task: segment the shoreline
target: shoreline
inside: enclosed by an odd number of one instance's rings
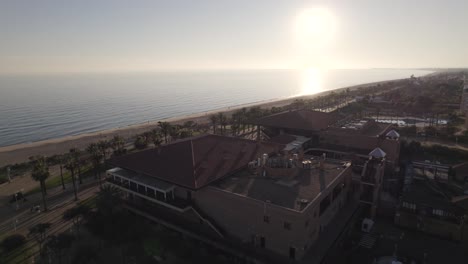
[[[281,107],[289,104],[298,99],[311,99],[319,96],[323,96],[330,93],[346,89],[354,90],[385,83],[407,79],[394,79],[368,83],[338,88],[329,90],[314,94],[293,96],[286,98],[280,98],[264,100],[220,108],[202,112],[167,118],[155,121],[152,121],[98,131],[38,141],[4,146],[0,147],[0,167],[10,164],[20,163],[28,160],[29,156],[41,155],[50,156],[67,152],[70,149],[75,147],[81,149],[85,148],[90,143],[105,139],[111,139],[114,135],[119,135],[125,138],[128,138],[140,133],[150,130],[157,127],[159,121],[168,122],[174,124],[181,124],[187,121],[193,121],[199,124],[205,124],[209,122],[209,116],[216,113],[221,112],[229,115],[233,112],[242,108],[249,107],[258,106],[262,108]]]

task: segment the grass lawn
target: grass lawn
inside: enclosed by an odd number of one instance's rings
[[[29,243],[29,244],[26,243],[19,247],[9,252],[5,252],[4,249],[0,249],[0,263],[10,264],[23,263],[27,263],[31,256],[39,250],[38,245],[34,242],[33,244]]]
[[[46,180],[46,187],[48,190],[62,185],[61,180],[60,174],[56,176]],[[82,179],[94,176],[94,171],[92,166],[91,165],[87,165],[82,168]],[[63,173],[64,183],[66,184],[71,182],[71,176],[70,172],[64,170]],[[38,182],[38,186],[27,192],[25,195],[28,195],[40,192],[40,187]],[[78,179],[77,175],[76,177],[75,175],[76,179]]]

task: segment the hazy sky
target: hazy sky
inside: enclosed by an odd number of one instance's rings
[[[468,0],[413,1],[377,0],[328,1],[222,0],[151,1],[47,0],[0,0],[0,73],[21,72],[64,72],[217,69],[325,67],[330,68],[403,67],[468,67]],[[319,45],[309,38],[305,42],[297,37],[298,17],[305,10],[317,10],[325,11],[327,18],[320,34],[313,36],[319,38],[324,30],[333,29],[324,42]]]

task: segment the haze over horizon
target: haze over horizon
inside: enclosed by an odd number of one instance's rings
[[[247,69],[359,68],[462,68],[468,66],[468,37],[466,33],[468,1],[374,1],[370,0],[354,1],[159,1],[60,1],[46,0],[42,1],[2,1],[0,5],[0,74],[29,73],[148,71]]]

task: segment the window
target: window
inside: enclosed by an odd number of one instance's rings
[[[309,223],[309,220],[306,220],[305,225],[305,227],[308,227]]]
[[[270,221],[270,217],[266,215],[265,214],[263,220],[265,223],[269,223]]]
[[[433,215],[442,216],[444,216],[445,215],[443,210],[437,209],[433,209],[432,212]]]
[[[411,210],[414,211],[416,210],[416,204],[405,202],[403,202],[402,205],[403,208],[406,208]]]
[[[261,248],[265,248],[266,244],[266,240],[265,237],[261,236],[260,239],[260,246]]]
[[[291,223],[289,222],[284,222],[284,229],[289,230],[291,230]]]
[[[290,259],[295,260],[295,249],[294,247],[290,247],[289,252],[289,257]]]

